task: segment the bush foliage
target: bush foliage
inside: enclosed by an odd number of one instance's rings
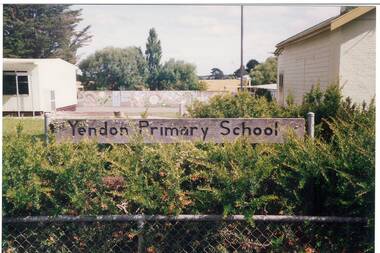
[[[340,95],[338,88],[329,88],[317,101],[310,97],[315,89],[305,97],[305,102],[301,106],[293,105],[285,108],[261,98],[255,98],[245,93],[214,98],[207,104],[196,103],[190,110],[191,115],[197,117],[278,117],[301,116],[312,109],[317,112],[320,130],[315,140],[291,138],[284,144],[266,145],[251,145],[243,139],[224,144],[188,143],[147,145],[139,143],[116,145],[100,145],[90,142],[82,142],[78,144],[50,142],[47,147],[41,139],[24,134],[20,126],[15,135],[4,136],[3,147],[3,211],[6,216],[76,214],[121,214],[125,213],[166,214],[192,213],[213,214],[277,214],[359,216],[374,217],[375,155],[375,109],[373,105],[363,106],[354,105],[349,101],[336,100]]]
[[[148,67],[141,49],[137,47],[117,48],[111,47],[107,47],[97,51],[80,62],[79,67],[82,73],[81,77],[81,81],[86,90],[100,90],[104,89],[113,90],[141,90],[147,87],[146,81],[148,77]]]

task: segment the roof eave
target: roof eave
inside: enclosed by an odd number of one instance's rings
[[[370,11],[375,9],[375,7],[373,6],[364,6],[362,7],[358,7],[338,17],[332,21],[330,26],[332,31],[339,28],[340,27],[363,15]]]
[[[358,7],[344,14],[328,19],[317,25],[299,33],[277,44],[275,54],[280,54],[283,47],[302,41],[309,38],[328,30],[332,31],[346,24],[368,12],[376,8],[373,6],[361,6],[363,7]]]
[[[275,53],[286,46],[308,39],[317,35],[325,31],[329,31],[330,29],[330,24],[328,24],[312,32],[301,37],[295,38],[291,40],[287,40],[279,43],[276,45],[276,49]]]

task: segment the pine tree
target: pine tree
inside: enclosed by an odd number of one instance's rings
[[[213,68],[212,67],[211,72],[212,79],[216,79],[216,80],[220,79],[224,79],[224,75],[223,71],[218,68]]]
[[[148,66],[149,75],[148,82],[150,89],[158,89],[158,87],[157,78],[159,73],[161,56],[162,54],[161,43],[156,32],[154,28],[149,29],[149,34],[146,45],[146,49],[145,53]]]
[[[3,57],[16,58],[61,58],[72,63],[77,62],[76,54],[78,49],[86,44],[92,36],[88,33],[90,25],[78,31],[77,26],[81,19],[81,9],[77,10],[70,9],[70,5],[54,4],[45,5],[39,4],[32,4],[28,5],[18,4],[9,4],[4,6],[3,17]]]

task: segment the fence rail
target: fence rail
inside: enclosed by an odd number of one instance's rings
[[[352,217],[288,216],[266,215],[255,215],[249,218],[242,215],[235,215],[224,217],[220,215],[184,215],[174,216],[152,215],[106,215],[104,216],[45,216],[9,218],[3,218],[3,252],[151,252],[262,252],[275,251],[288,252],[293,251],[323,252],[362,251],[371,246],[372,236],[366,218]]]
[[[84,222],[107,221],[117,221],[122,222],[143,220],[144,221],[184,221],[188,220],[195,221],[243,221],[248,219],[243,215],[232,215],[228,216],[218,215],[180,215],[176,216],[156,215],[142,215],[109,215],[87,216],[66,216],[62,215],[58,216],[38,216],[16,217],[17,218],[7,217],[3,217],[3,223],[17,223],[40,222]],[[314,222],[355,223],[366,223],[368,218],[356,217],[324,216],[301,216],[279,215],[254,215],[249,218],[254,221],[292,222],[307,222],[305,221]]]

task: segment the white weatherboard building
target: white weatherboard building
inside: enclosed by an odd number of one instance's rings
[[[15,59],[5,58],[3,62],[3,114],[18,114],[20,111],[20,115],[39,115],[44,112],[48,112],[74,106],[77,104],[77,92],[76,75],[77,67],[61,59]]]
[[[294,98],[296,103],[301,103],[304,94],[317,84],[323,89],[329,85],[335,83],[342,87],[343,96],[352,98],[353,102],[360,103],[364,101],[368,102],[375,96],[376,32],[376,12],[375,7],[359,7],[349,10],[342,8],[341,14],[325,21],[295,35],[283,41],[276,45],[277,48],[275,53],[278,57],[278,101],[284,105],[286,98],[290,93]]]

